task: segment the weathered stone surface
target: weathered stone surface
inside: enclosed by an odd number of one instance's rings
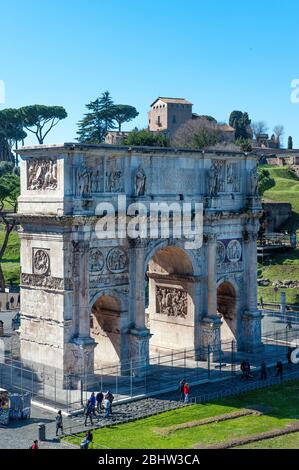
[[[256,156],[239,153],[169,149],[115,147],[66,144],[62,146],[41,146],[21,150],[21,195],[19,201],[19,219],[21,226],[21,260],[22,320],[20,336],[22,359],[49,365],[54,364],[68,372],[89,371],[119,359],[122,365],[133,360],[136,375],[144,373],[149,353],[200,348],[203,355],[218,348],[221,340],[236,340],[239,348],[254,352],[259,349],[261,340],[260,321],[256,305],[256,242],[261,206],[257,193]],[[112,233],[102,240],[97,230],[103,214],[97,205],[102,202],[117,205],[119,195],[127,195],[124,212],[130,203],[142,202],[149,212],[152,202],[203,204],[204,208],[203,228],[204,242],[199,248],[188,247],[186,234],[178,236],[172,223],[168,236],[133,240],[126,236],[113,239]],[[145,287],[149,278],[149,303],[146,314]],[[116,223],[120,223],[121,208],[116,207]]]

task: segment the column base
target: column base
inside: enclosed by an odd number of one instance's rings
[[[220,357],[221,341],[221,325],[222,323],[220,317],[205,317],[201,322],[201,336],[199,356],[199,360],[207,360],[210,355],[210,361],[214,362],[218,361]]]
[[[65,374],[66,380],[71,382],[69,385],[77,386],[77,382],[84,376],[94,373],[94,349],[96,345],[95,341],[92,338],[89,337],[85,338],[74,338],[70,343],[66,344],[64,357],[65,369]]]
[[[253,312],[245,311],[242,317],[242,334],[240,338],[240,350],[249,353],[260,353],[263,349],[262,339],[261,326],[262,314],[258,311]]]
[[[151,336],[149,330],[147,329],[142,330],[132,329],[129,334],[130,334],[130,356],[132,364],[133,375],[137,377],[143,377],[146,373],[149,363],[149,340]]]

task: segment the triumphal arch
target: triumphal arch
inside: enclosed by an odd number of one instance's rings
[[[61,145],[29,147],[21,149],[21,192],[18,217],[21,228],[21,357],[23,362],[54,366],[67,373],[75,373],[84,369],[90,372],[106,364],[132,362],[139,371],[146,365],[150,354],[187,349],[194,350],[202,359],[219,349],[220,342],[235,340],[239,350],[255,353],[261,349],[261,317],[257,307],[257,284],[256,243],[261,207],[257,189],[256,156],[251,153],[101,145],[65,144]],[[157,210],[158,229],[147,233],[150,207],[165,203],[191,209],[190,226],[196,221],[196,207],[202,207],[202,239],[193,244],[185,232],[178,233],[174,212],[170,211],[169,233],[165,237],[161,213]],[[141,206],[146,209],[139,225],[134,219]],[[134,237],[125,229],[134,222]]]

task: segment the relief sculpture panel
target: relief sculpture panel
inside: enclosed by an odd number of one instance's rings
[[[187,318],[188,308],[187,292],[181,289],[157,286],[156,293],[156,297],[157,313],[164,314],[168,316]]]
[[[57,161],[52,159],[35,159],[27,161],[27,190],[57,190]]]

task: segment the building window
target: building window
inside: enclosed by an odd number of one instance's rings
[[[177,116],[173,115],[172,122],[174,124],[176,124],[176,117]]]

